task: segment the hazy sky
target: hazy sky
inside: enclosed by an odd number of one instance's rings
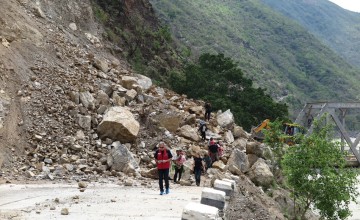
[[[328,0],[342,7],[343,8],[353,11],[360,12],[360,0]]]

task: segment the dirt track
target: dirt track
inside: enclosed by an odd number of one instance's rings
[[[32,184],[26,185],[21,184],[17,185],[13,184],[0,185],[0,219],[35,219],[39,220],[44,219],[75,219],[79,220],[84,219],[88,220],[93,219],[152,219],[180,219],[183,208],[188,202],[200,202],[202,187],[188,186],[172,185],[170,194],[166,195],[160,196],[156,181],[152,181],[151,186],[146,188],[142,186],[132,187],[121,186],[107,183],[103,184],[99,183],[91,184],[86,188],[85,192],[80,192],[77,183],[65,184],[49,184],[36,185]],[[70,215],[61,215],[61,208],[68,208]],[[54,202],[57,197],[60,202]],[[51,211],[51,207],[56,209]]]

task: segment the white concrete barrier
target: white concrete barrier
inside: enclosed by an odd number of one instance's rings
[[[202,191],[201,199],[200,203],[218,208],[219,210],[223,210],[225,206],[225,199],[226,193],[222,191],[210,188],[204,188]]]
[[[235,190],[236,184],[235,180],[227,179],[226,178],[222,179],[223,181],[230,182],[232,185],[232,189]]]
[[[218,208],[202,204],[198,203],[189,203],[184,207],[181,220],[219,220],[221,219],[219,216],[219,212]]]
[[[226,193],[226,196],[230,196],[234,190],[233,191],[232,184],[232,183],[226,181],[220,180],[216,179],[218,180],[215,180],[214,185],[214,189],[219,190],[220,190]]]

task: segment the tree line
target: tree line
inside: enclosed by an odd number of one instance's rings
[[[181,94],[186,94],[189,98],[200,99],[210,102],[214,110],[224,110],[231,109],[234,115],[236,123],[240,125],[246,130],[250,130],[252,126],[256,125],[265,119],[275,120],[276,118],[283,119],[288,118],[288,106],[284,103],[280,103],[276,102],[267,94],[265,89],[261,88],[255,88],[251,79],[246,78],[242,71],[232,59],[221,54],[213,54],[205,53],[198,58],[197,62],[189,64],[184,68],[183,72],[171,72],[169,81],[173,90]]]

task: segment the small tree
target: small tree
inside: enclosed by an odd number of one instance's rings
[[[281,163],[280,162],[282,158],[285,153],[285,146],[283,141],[284,137],[284,135],[282,129],[282,123],[280,120],[276,120],[273,122],[269,122],[269,128],[268,130],[264,129],[263,133],[265,134],[264,144],[265,142],[272,150],[274,154],[274,157],[272,162],[274,165],[274,167],[280,167]]]
[[[323,127],[319,126],[319,121],[315,122],[314,132],[308,136],[304,136],[299,144],[288,149],[282,161],[282,167],[288,184],[293,190],[294,202],[295,198],[303,207],[300,217],[304,219],[305,213],[312,205],[319,210],[322,217],[329,219],[344,219],[351,214],[348,206],[351,201],[355,201],[357,195],[358,195],[356,187],[357,182],[356,175],[353,169],[345,169],[345,153],[341,152],[339,143],[331,141],[331,136],[329,132],[329,127]]]

